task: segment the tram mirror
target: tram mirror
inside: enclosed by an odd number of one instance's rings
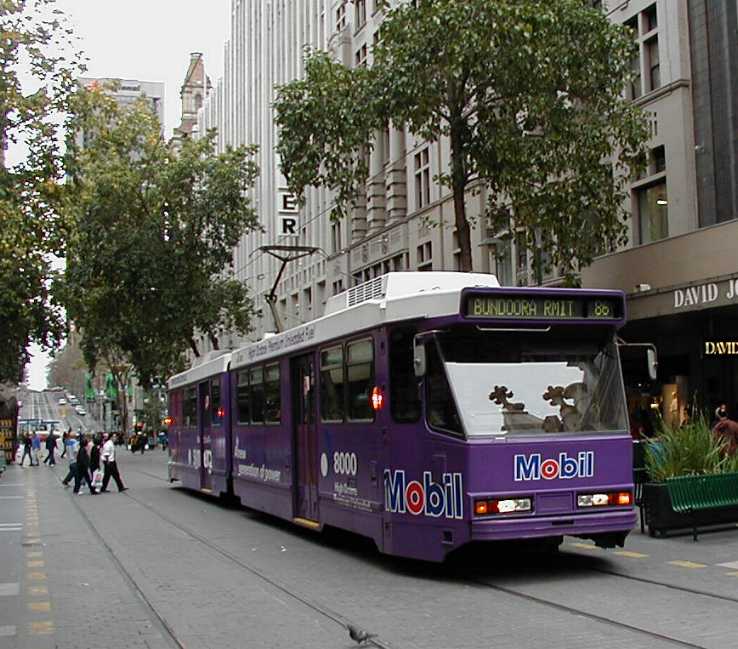
[[[416,378],[420,378],[424,376],[426,372],[427,362],[427,358],[425,346],[422,341],[421,342],[416,337],[413,342],[413,358],[414,370]]]
[[[657,354],[656,350],[653,348],[649,348],[646,350],[647,358],[648,374],[651,381],[656,381],[657,377],[657,369],[658,365]]]

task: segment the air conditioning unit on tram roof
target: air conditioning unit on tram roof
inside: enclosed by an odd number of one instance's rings
[[[381,302],[426,294],[433,292],[457,292],[466,287],[490,287],[495,288],[500,286],[496,276],[490,274],[434,271],[430,272],[418,272],[391,272],[358,285],[328,299],[324,315],[333,313],[368,302]]]

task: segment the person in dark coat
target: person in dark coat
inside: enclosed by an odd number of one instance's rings
[[[23,439],[23,454],[19,466],[23,466],[24,462],[26,456],[28,456],[30,465],[33,466],[33,457],[31,452],[32,446],[32,440],[30,434],[26,434]]]
[[[100,457],[102,442],[101,436],[97,436],[97,437],[93,439],[93,444],[90,453],[90,471],[94,476],[94,472],[100,470]]]
[[[88,440],[83,437],[77,456],[77,468],[75,476],[74,493],[79,494],[80,487],[83,480],[87,483],[91,495],[97,495],[97,492],[93,486],[90,476],[90,456],[88,453]]]
[[[48,461],[49,466],[54,466],[56,462],[54,454],[56,449],[56,442],[58,438],[53,431],[49,432],[46,442],[46,447],[48,454],[44,461],[45,465]]]
[[[725,417],[717,423],[713,429],[713,435],[724,443],[724,450],[726,454],[731,456],[735,454],[738,449],[738,422]]]

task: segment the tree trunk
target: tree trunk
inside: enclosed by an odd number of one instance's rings
[[[198,349],[197,344],[193,338],[189,338],[189,343],[190,347],[194,354],[196,358],[200,358],[200,354]]]
[[[463,156],[463,140],[460,126],[452,124],[450,134],[451,144],[452,185],[454,209],[454,217],[460,254],[458,270],[465,272],[472,272],[473,268],[471,246],[470,227],[466,217],[465,200],[465,190],[467,182]]]
[[[219,351],[219,344],[217,336],[215,336],[212,332],[208,332],[208,334],[209,338],[214,350]]]

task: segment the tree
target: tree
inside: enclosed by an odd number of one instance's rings
[[[52,255],[64,255],[65,227],[60,211],[62,168],[58,134],[59,114],[66,109],[73,85],[73,77],[81,72],[80,55],[74,51],[72,36],[60,11],[54,8],[54,0],[6,0],[0,4],[0,170],[0,339],[0,381],[18,381],[29,356],[26,350],[29,343],[34,342],[48,348],[62,337],[64,329],[63,314],[57,301],[49,291],[53,276]],[[5,147],[21,159],[6,166]]]
[[[550,264],[562,268],[569,278],[598,253],[625,240],[624,185],[641,158],[648,133],[640,110],[622,97],[634,52],[632,40],[626,28],[610,24],[601,11],[591,9],[581,0],[422,0],[403,4],[386,13],[371,72],[359,71],[354,82],[371,87],[353,94],[373,97],[364,105],[372,115],[337,127],[337,132],[310,130],[310,123],[324,128],[317,102],[303,100],[292,89],[305,82],[294,82],[281,89],[276,106],[281,138],[288,140],[279,148],[289,158],[284,166],[292,191],[301,191],[298,186],[324,157],[315,142],[335,152],[355,140],[342,132],[346,130],[357,136],[385,121],[406,125],[412,133],[432,143],[446,137],[450,145],[450,159],[437,178],[452,191],[462,270],[472,271],[470,226],[483,217],[504,236],[513,236],[528,249],[546,249]],[[465,201],[470,190],[486,192],[488,203],[486,213],[468,216]],[[323,75],[307,97],[330,95],[337,101],[330,77]],[[315,182],[334,188],[338,179],[326,167],[314,172]],[[298,137],[290,126],[299,121],[305,130]],[[299,140],[312,155],[295,146]],[[360,156],[360,146],[355,146],[352,155]]]
[[[67,311],[81,333],[81,348],[91,369],[102,359],[115,378],[123,428],[127,425],[126,387],[134,374],[144,387],[182,368],[183,353],[188,347],[199,354],[194,338],[195,330],[208,334],[216,348],[221,329],[248,330],[252,305],[244,285],[227,275],[232,266],[232,249],[244,233],[260,226],[246,195],[259,171],[253,161],[254,147],[243,147],[215,154],[213,133],[198,141],[186,140],[176,153],[162,141],[159,123],[144,99],[129,108],[120,108],[102,87],[77,92],[68,123],[69,140],[67,160],[69,199],[67,206],[74,235],[68,246],[67,266],[61,286]]]

